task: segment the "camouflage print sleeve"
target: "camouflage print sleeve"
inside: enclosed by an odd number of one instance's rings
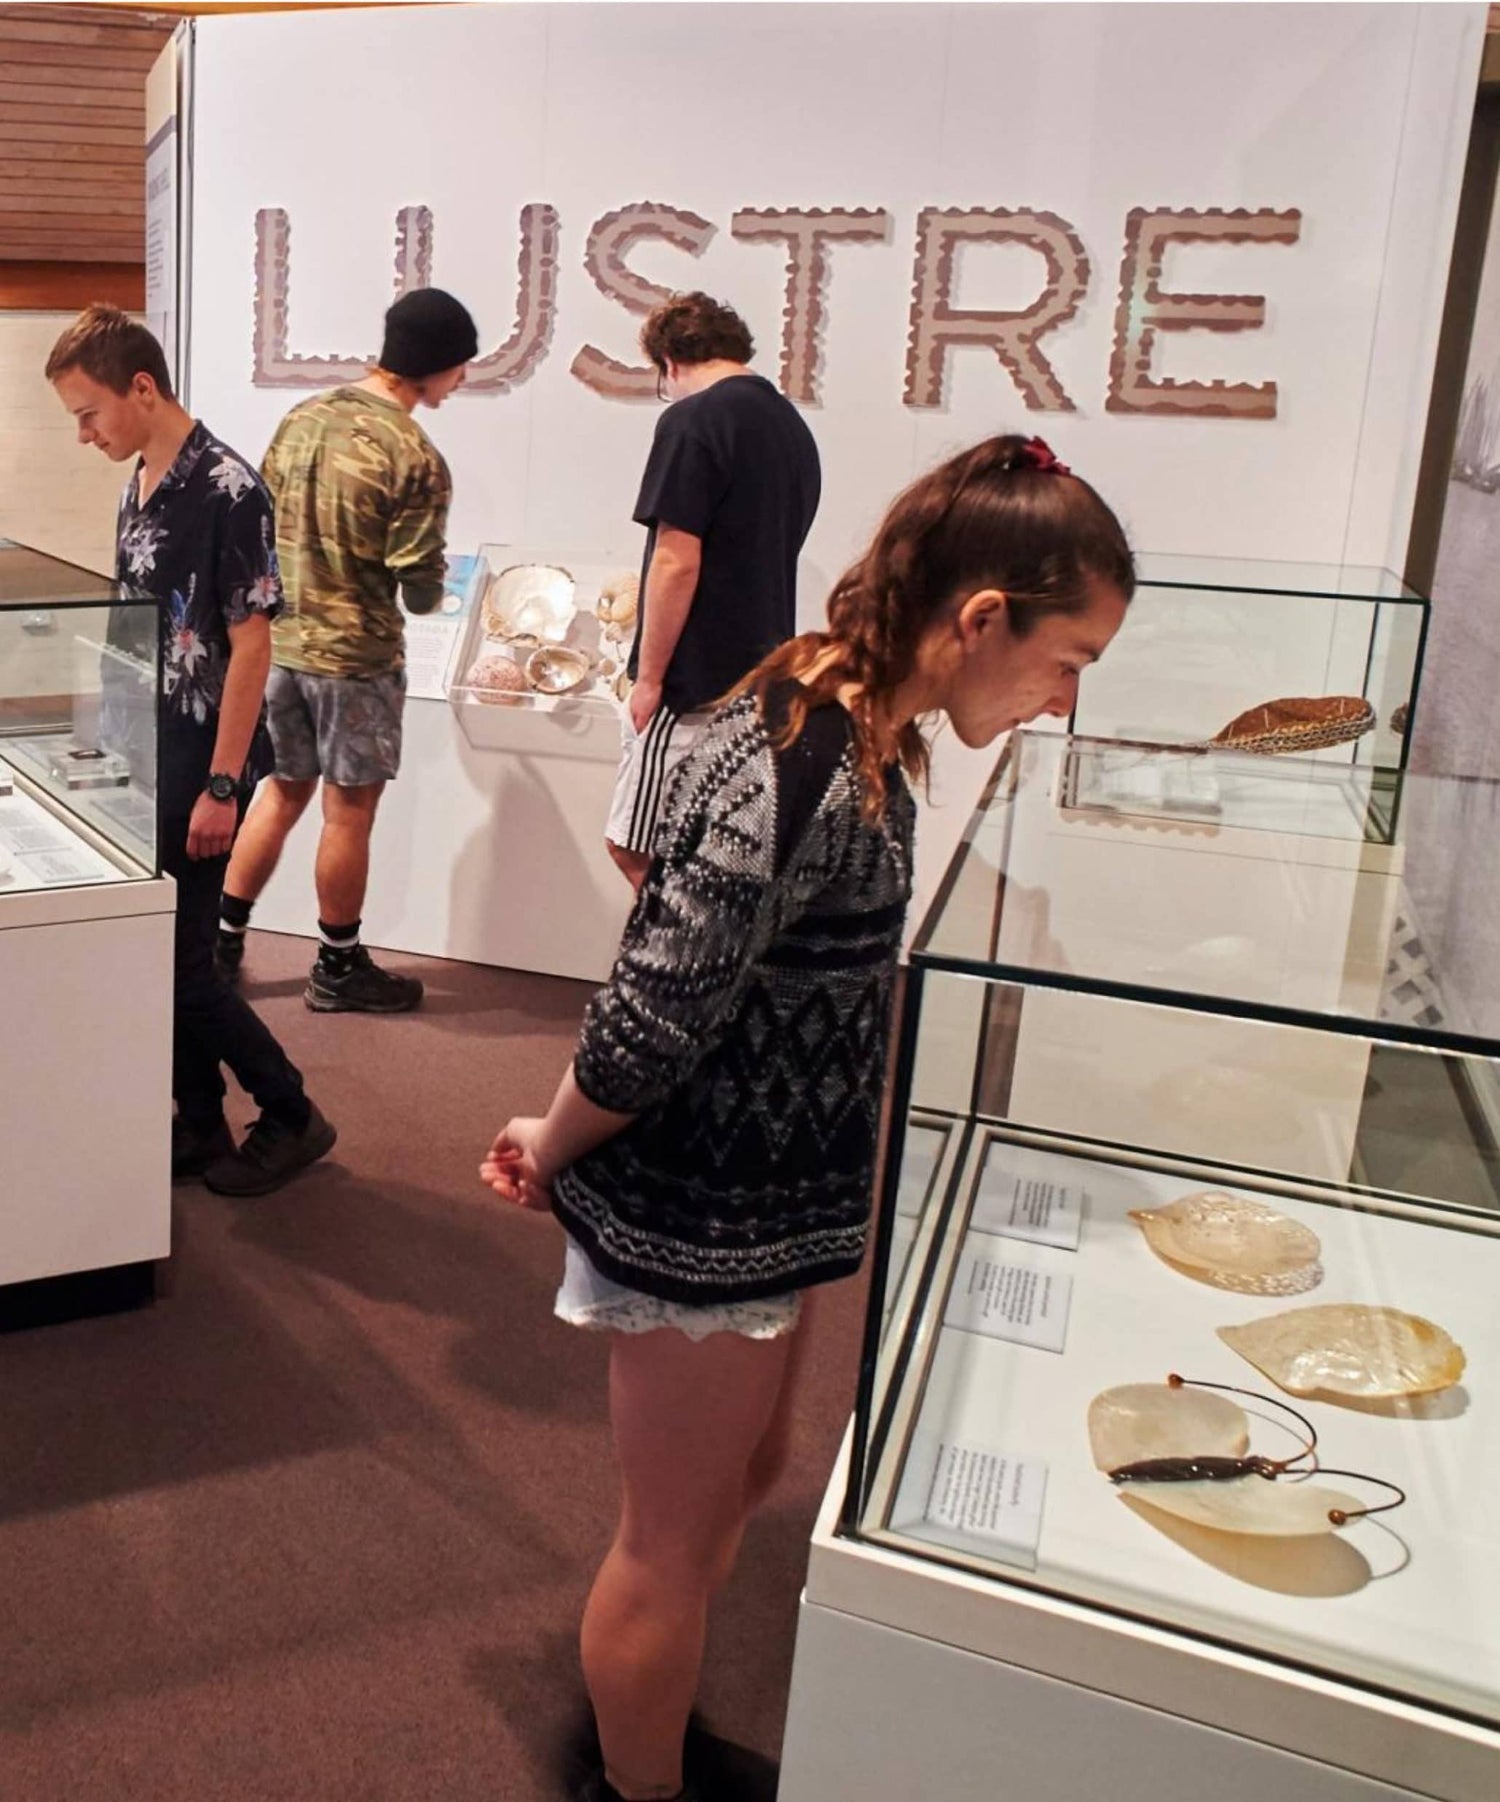
[[[260,473],[271,495],[274,504],[279,498],[282,471],[278,454],[285,421],[279,426],[263,459]]]
[[[411,614],[434,612],[442,602],[445,576],[445,541],[447,517],[451,496],[451,478],[445,462],[435,450],[414,458],[405,473],[387,529],[384,562],[400,581],[404,604]]]

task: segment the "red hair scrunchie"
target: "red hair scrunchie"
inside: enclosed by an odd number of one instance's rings
[[[1021,454],[1024,461],[1022,466],[1042,472],[1066,476],[1072,473],[1069,467],[1061,462],[1045,441],[1038,437],[1032,437],[1022,447]]]

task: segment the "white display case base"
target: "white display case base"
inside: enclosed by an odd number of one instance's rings
[[[804,1597],[799,1614],[797,1650],[778,1802],[1111,1802],[1398,1802],[1418,1802],[1417,1794],[1133,1703],[819,1606]]]
[[[374,832],[363,932],[366,943],[378,948],[595,981],[608,975],[633,895],[605,848],[604,829],[620,756],[618,719],[608,711],[475,708],[497,737],[491,749],[470,744],[447,701],[411,700],[406,707],[402,772],[384,794]],[[315,938],[317,917],[313,869],[322,817],[317,797],[288,840],[279,869],[255,909],[256,928]]]
[[[63,889],[0,897],[0,983],[8,1026],[0,1075],[0,1172],[4,1225],[0,1238],[0,1285],[160,1259],[170,1251],[170,1147],[174,884],[167,878],[113,886]]]

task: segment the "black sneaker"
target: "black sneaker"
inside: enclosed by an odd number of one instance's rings
[[[245,934],[225,932],[221,928],[216,937],[214,951],[214,962],[220,976],[231,986],[237,985],[240,979],[245,952]]]
[[[417,1007],[423,995],[423,985],[419,979],[395,974],[375,966],[364,946],[358,946],[349,956],[346,965],[335,974],[320,957],[314,964],[304,994],[304,1003],[311,1011],[334,1012],[399,1013]]]
[[[187,1180],[201,1177],[209,1166],[223,1157],[234,1154],[234,1142],[227,1123],[222,1117],[213,1127],[196,1129],[174,1115],[171,1126],[171,1180]]]
[[[254,1123],[238,1150],[218,1159],[205,1170],[203,1181],[212,1192],[233,1197],[255,1197],[269,1194],[285,1185],[295,1174],[327,1154],[336,1142],[337,1132],[315,1105],[311,1105],[309,1124],[300,1134],[265,1113]]]

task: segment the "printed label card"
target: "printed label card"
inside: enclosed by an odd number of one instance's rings
[[[1006,1341],[1055,1352],[1064,1350],[1073,1279],[1006,1259],[1001,1245],[985,1234],[969,1234],[949,1295],[944,1326],[981,1333]]]
[[[972,1442],[940,1442],[924,1514],[925,1524],[942,1534],[969,1541],[976,1550],[1035,1568],[1048,1467],[1041,1461],[1017,1458],[1000,1449]]]
[[[1087,1193],[1071,1160],[1054,1158],[995,1140],[988,1149],[976,1190],[972,1224],[979,1231],[1074,1251],[1079,1245]]]

